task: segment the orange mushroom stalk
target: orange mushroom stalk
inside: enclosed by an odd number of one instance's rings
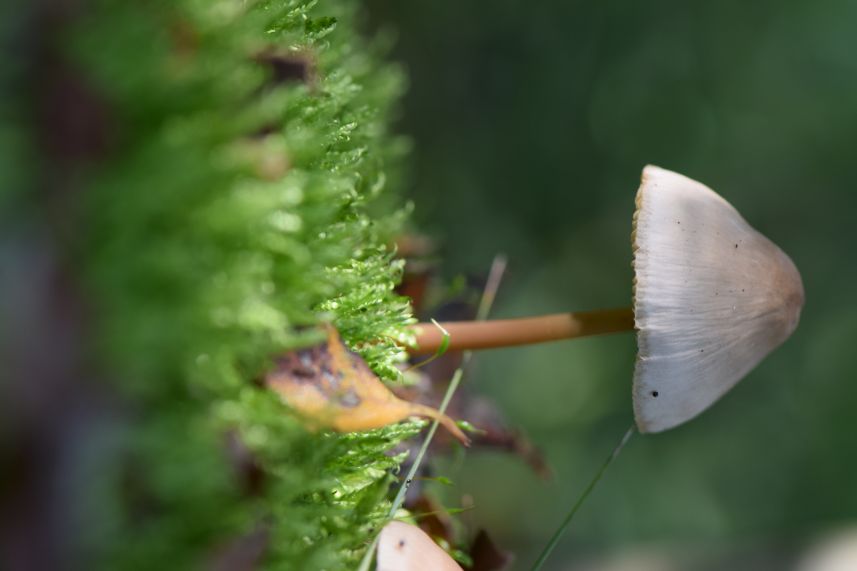
[[[484,349],[531,344],[634,330],[634,312],[632,308],[623,308],[573,313],[560,313],[534,317],[502,320],[446,322],[439,324],[449,335],[448,350],[477,349]],[[445,336],[442,330],[432,324],[419,323],[414,327],[417,339],[413,354],[432,354],[442,346]]]

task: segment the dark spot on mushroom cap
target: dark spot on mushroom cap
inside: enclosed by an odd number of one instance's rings
[[[398,547],[401,548],[402,548],[405,546],[406,542],[404,539],[400,539],[398,543]]]
[[[657,397],[659,396],[659,392],[657,391],[652,391],[651,393],[652,397],[658,398]]]

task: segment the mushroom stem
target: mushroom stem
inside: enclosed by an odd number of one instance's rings
[[[582,312],[553,314],[535,317],[499,320],[450,322],[439,323],[449,334],[449,350],[485,349],[529,344],[634,330],[634,314],[632,308],[622,308]],[[410,350],[414,354],[431,354],[438,350],[444,339],[444,333],[431,323],[419,323],[413,326],[416,336],[416,348]]]

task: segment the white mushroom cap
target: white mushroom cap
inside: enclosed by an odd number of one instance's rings
[[[706,186],[684,176],[653,166],[646,166],[638,193],[633,233],[635,283],[634,306],[639,351],[634,377],[633,396],[636,421],[640,432],[657,432],[672,428],[698,415],[721,397],[796,329],[804,299],[803,284],[794,263],[776,245],[752,228],[728,202]]]
[[[857,528],[850,528],[831,533],[812,546],[807,553],[800,560],[796,567],[797,571],[854,571],[857,567]]]
[[[379,540],[376,571],[462,571],[460,566],[420,528],[400,521],[391,521],[381,531]]]

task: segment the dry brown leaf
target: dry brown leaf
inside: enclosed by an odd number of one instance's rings
[[[310,426],[330,428],[342,432],[362,431],[381,427],[401,421],[411,416],[421,416],[436,419],[464,445],[469,445],[469,440],[450,417],[428,406],[403,400],[395,396],[368,367],[362,358],[347,349],[333,326],[327,325],[327,343],[287,353],[278,359],[276,368],[266,375],[266,384],[280,395],[285,402],[305,419]]]
[[[470,550],[470,556],[472,560],[472,564],[467,571],[500,571],[507,568],[512,562],[514,558],[510,552],[504,550],[497,546],[484,529],[481,529],[474,540]]]

